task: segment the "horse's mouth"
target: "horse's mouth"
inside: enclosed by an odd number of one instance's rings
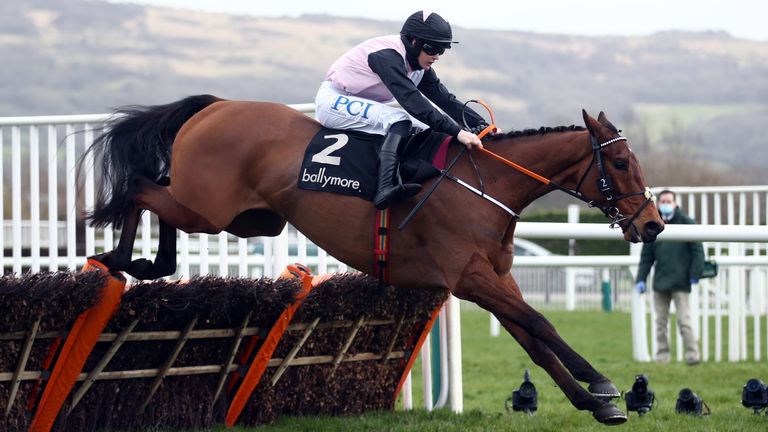
[[[625,240],[632,243],[636,243],[645,242],[638,230],[634,222],[627,225],[622,224],[620,225],[623,232]]]

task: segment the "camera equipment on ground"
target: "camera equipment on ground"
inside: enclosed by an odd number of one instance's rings
[[[636,411],[639,416],[643,416],[652,409],[655,398],[655,393],[648,388],[649,379],[645,374],[636,375],[635,382],[632,386],[632,388],[625,393],[625,399],[628,411]]]
[[[680,392],[676,403],[675,412],[682,414],[686,414],[698,416],[709,415],[711,411],[705,401],[700,398],[695,392],[688,388],[683,388]]]
[[[742,397],[742,405],[748,408],[752,408],[755,414],[758,414],[768,406],[768,388],[762,380],[756,378],[752,378],[743,386]]]
[[[512,411],[523,411],[531,415],[537,410],[537,391],[535,385],[530,380],[529,370],[526,368],[524,375],[524,381],[520,386],[518,390],[513,391],[512,396],[505,401],[505,408],[510,412],[510,402]]]

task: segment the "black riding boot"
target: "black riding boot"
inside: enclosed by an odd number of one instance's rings
[[[384,209],[390,207],[393,202],[399,201],[415,195],[421,190],[421,185],[417,184],[405,184],[399,183],[396,179],[396,173],[398,161],[398,152],[400,146],[411,127],[411,121],[401,121],[391,126],[383,142],[379,156],[378,179],[378,186],[374,201],[374,205],[379,209]]]

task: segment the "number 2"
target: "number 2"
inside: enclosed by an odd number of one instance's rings
[[[347,144],[349,139],[346,134],[336,134],[324,136],[325,139],[335,139],[336,141],[322,151],[314,155],[311,160],[312,162],[339,166],[341,159],[339,156],[331,156],[331,153],[342,148]]]

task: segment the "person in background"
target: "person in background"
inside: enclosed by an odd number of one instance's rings
[[[487,125],[482,117],[459,101],[440,81],[432,65],[455,43],[450,24],[437,13],[419,10],[408,17],[398,35],[381,36],[363,42],[350,50],[330,66],[315,98],[317,120],[325,127],[386,135],[379,156],[379,178],[374,203],[377,208],[385,209],[395,202],[417,194],[422,187],[417,184],[401,184],[396,181],[398,154],[413,126],[423,129],[430,128],[435,131],[447,133],[469,148],[482,147],[482,143],[475,133],[464,130],[460,127],[463,112],[471,129],[478,132]],[[403,109],[386,105],[395,99]],[[430,101],[446,113],[441,113]]]
[[[704,252],[701,242],[670,242],[658,241],[644,244],[641,255],[636,282],[636,288],[641,293],[646,292],[646,280],[651,268],[655,265],[653,284],[654,307],[656,312],[657,346],[656,361],[660,363],[669,363],[670,357],[668,326],[670,302],[674,300],[677,313],[677,323],[683,338],[685,350],[685,360],[688,365],[698,364],[700,360],[697,341],[691,326],[689,300],[692,285],[697,284],[704,266]],[[695,221],[681,211],[678,207],[675,193],[669,190],[665,190],[659,193],[657,206],[665,224],[695,224]]]

